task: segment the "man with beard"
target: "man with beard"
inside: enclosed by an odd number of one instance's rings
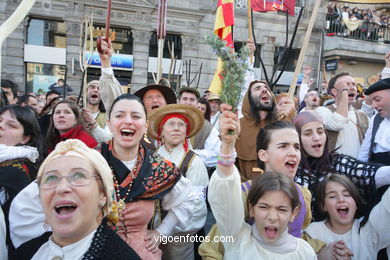
[[[357,158],[361,144],[368,126],[368,118],[366,114],[361,111],[354,108],[353,105],[356,100],[357,92],[357,87],[353,78],[347,73],[341,73],[334,76],[329,82],[329,91],[335,99],[335,103],[331,105],[318,107],[315,111],[320,114],[323,120],[324,125],[328,132],[329,148],[331,151],[338,148],[337,152]]]
[[[107,118],[106,117],[106,111],[104,105],[101,100],[100,89],[100,85],[98,80],[93,80],[87,84],[86,89],[87,94],[86,101],[86,107],[81,110],[81,115],[87,124],[87,128],[94,138],[99,142],[103,142],[111,139],[112,135],[110,131],[106,125]]]
[[[240,120],[241,132],[235,146],[237,153],[237,164],[239,168],[242,182],[253,179],[263,172],[258,168],[256,148],[256,138],[261,128],[262,128],[267,124],[276,120],[281,119],[285,121],[291,121],[293,116],[295,113],[295,108],[293,104],[284,104],[276,108],[275,98],[267,83],[264,81],[255,80],[250,83],[248,90],[243,100],[242,110],[243,116]]]
[[[306,94],[304,98],[304,101],[306,105],[300,112],[312,110],[313,112],[320,104],[320,97],[317,91],[313,90],[309,90]]]

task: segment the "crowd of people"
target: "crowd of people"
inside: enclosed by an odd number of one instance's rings
[[[327,6],[327,13],[326,15],[328,36],[335,35],[363,39],[367,40],[382,41],[390,44],[390,15],[383,14],[380,10],[373,10],[372,8],[362,9],[356,7],[352,8],[342,3],[331,1]]]
[[[143,87],[132,94],[124,93],[111,67],[112,43],[102,41],[101,78],[86,84],[86,104],[80,104],[72,95],[64,99],[55,88],[46,93],[44,107],[38,108],[41,97],[32,93],[18,97],[13,83],[5,79],[1,83],[3,97],[0,115],[0,259],[260,259],[387,259],[390,237],[390,155],[390,52],[385,56],[386,66],[381,73],[382,79],[365,89],[360,89],[348,73],[338,73],[326,83],[325,93],[310,82],[311,66],[304,67],[304,76],[297,98],[284,93],[275,96],[266,81],[254,79],[253,73],[247,73],[241,96],[242,100],[236,111],[216,94],[206,91],[202,97],[196,88],[184,85],[176,93],[168,86],[158,83]],[[254,43],[248,41],[248,47],[253,51]]]

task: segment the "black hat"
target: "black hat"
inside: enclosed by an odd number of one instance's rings
[[[365,92],[366,95],[369,95],[373,93],[381,90],[390,89],[390,78],[386,78],[378,81],[369,87]]]
[[[198,100],[200,98],[200,94],[197,89],[191,87],[183,86],[183,87],[179,89],[179,95],[180,95],[184,92],[189,92],[193,93],[197,96]]]
[[[175,92],[169,87],[166,86],[153,84],[154,85],[149,85],[135,92],[134,95],[138,96],[142,101],[146,92],[153,89],[159,90],[163,95],[165,99],[167,104],[173,104],[177,103]]]

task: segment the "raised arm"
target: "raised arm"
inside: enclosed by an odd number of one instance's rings
[[[99,80],[101,96],[102,101],[107,111],[109,111],[112,103],[119,95],[123,94],[123,91],[121,85],[114,75],[113,70],[111,66],[111,59],[113,52],[111,41],[109,38],[108,42],[102,40],[101,47],[105,54],[99,53],[99,55],[101,62],[101,66],[102,74]]]
[[[210,181],[208,193],[208,198],[216,220],[218,228],[222,235],[230,235],[234,236],[238,235],[244,224],[244,208],[241,196],[240,174],[234,164],[235,157],[234,146],[240,130],[239,123],[237,115],[225,109],[231,109],[231,107],[225,104],[221,105],[222,114],[219,121],[220,125],[222,143],[218,162],[217,169],[212,176]],[[233,135],[231,132],[233,130]]]

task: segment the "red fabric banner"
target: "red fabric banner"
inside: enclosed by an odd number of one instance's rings
[[[259,12],[278,11],[278,10],[283,11],[288,11],[289,15],[294,15],[295,11],[295,0],[251,0],[251,6],[254,11]]]

